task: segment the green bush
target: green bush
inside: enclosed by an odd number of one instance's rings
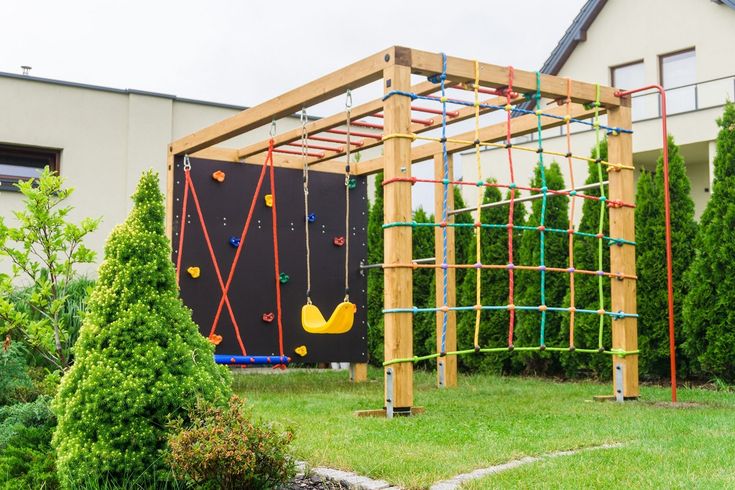
[[[35,396],[35,391],[33,381],[28,372],[28,368],[24,352],[21,344],[9,341],[7,347],[0,348],[0,406],[21,402],[31,401]]]
[[[148,171],[143,176],[133,197],[134,206],[127,220],[112,231],[105,248],[105,254],[75,349],[76,360],[70,371],[64,376],[54,404],[58,417],[58,426],[53,438],[60,481],[65,488],[98,482],[121,482],[133,475],[143,482],[156,478],[155,469],[161,465],[166,443],[168,418],[182,413],[199,398],[214,403],[225,403],[230,394],[228,370],[214,363],[212,346],[199,332],[191,317],[191,312],[181,302],[170,257],[172,251],[164,232],[164,209],[157,174]]]
[[[368,335],[368,352],[369,362],[377,366],[381,366],[384,359],[384,347],[383,338],[384,326],[382,308],[383,310],[383,271],[377,268],[367,270],[367,299]],[[374,197],[369,210],[367,231],[368,245],[368,264],[381,264],[383,260],[383,230],[382,226],[384,218],[383,201],[383,172],[376,174]]]
[[[420,313],[413,316],[413,354],[419,356],[436,353],[436,315],[432,313]],[[413,304],[419,307],[433,308],[436,304],[435,281],[435,270],[428,268],[420,268],[413,271]],[[412,257],[416,259],[433,257],[435,253],[434,244],[434,227],[423,226],[414,228],[412,235]],[[434,216],[425,212],[421,206],[413,214],[413,220],[418,223],[434,223]]]
[[[295,465],[287,450],[292,438],[291,432],[278,432],[272,427],[254,422],[243,401],[234,395],[226,408],[201,403],[190,413],[188,424],[180,420],[173,424],[174,432],[169,438],[170,453],[169,461],[176,477],[181,480],[193,483],[202,488],[221,489],[264,490],[277,488],[295,475]]]
[[[735,267],[733,260],[735,253],[735,104],[727,103],[722,117],[717,121],[720,128],[716,143],[717,152],[714,161],[715,178],[712,195],[700,220],[700,226],[695,245],[696,253],[690,268],[686,278],[689,291],[684,303],[683,314],[684,321],[681,335],[685,338],[683,349],[695,365],[695,373],[708,378],[716,377],[728,382],[735,382],[735,309]]]

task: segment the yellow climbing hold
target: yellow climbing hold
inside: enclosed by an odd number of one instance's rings
[[[195,266],[194,266],[187,268],[187,273],[194,279],[199,278],[201,274],[200,268]]]
[[[302,346],[299,346],[294,349],[295,353],[302,357],[306,356],[307,354],[307,349],[305,345],[300,345]]]
[[[268,207],[272,207],[273,205],[273,197],[271,194],[267,194],[264,196],[265,204]]]

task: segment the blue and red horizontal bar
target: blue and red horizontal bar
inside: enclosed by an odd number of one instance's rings
[[[214,359],[217,364],[232,365],[285,365],[290,362],[290,358],[286,356],[260,356],[215,354]]]

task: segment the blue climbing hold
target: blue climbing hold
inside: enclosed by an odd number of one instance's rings
[[[316,221],[316,214],[314,213],[309,213],[308,218],[307,216],[307,221],[310,223],[312,223]]]
[[[233,248],[238,248],[240,244],[240,238],[238,237],[233,237],[235,236],[231,237],[230,236],[229,243]]]

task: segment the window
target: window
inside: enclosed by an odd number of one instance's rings
[[[645,75],[644,62],[640,60],[622,65],[611,67],[611,85],[622,90],[637,88],[645,85]],[[632,114],[633,120],[639,120],[648,118],[657,117],[657,106],[655,98],[646,96],[633,97],[632,110]]]
[[[18,189],[13,185],[21,180],[24,180],[38,176],[45,166],[49,166],[52,170],[58,170],[59,157],[60,152],[57,150],[11,145],[0,145],[0,190],[7,191],[15,191]]]
[[[669,114],[693,110],[697,109],[696,90],[696,58],[694,48],[660,56],[660,73],[661,83],[667,93],[667,108]]]

